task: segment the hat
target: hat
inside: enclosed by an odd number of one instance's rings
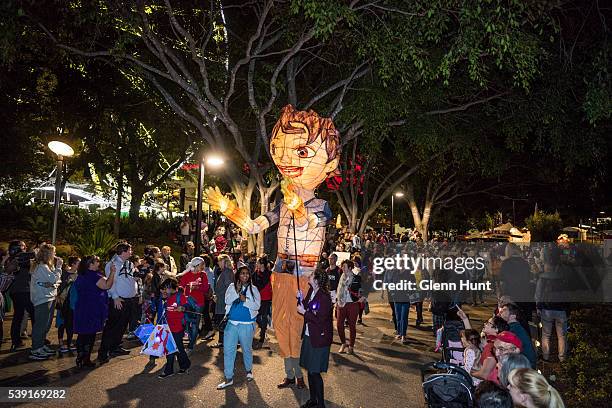
[[[496,336],[496,340],[515,345],[517,347],[522,351],[523,350],[523,346],[521,340],[513,333],[509,331],[503,331]]]
[[[191,259],[191,260],[187,265],[186,270],[191,271],[196,270],[194,269],[200,265],[200,264],[204,263],[204,259],[200,257],[195,257]]]

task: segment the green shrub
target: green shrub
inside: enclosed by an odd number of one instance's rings
[[[561,377],[563,388],[563,397],[566,402],[572,401],[571,406],[577,408],[594,408],[611,406],[609,400],[612,395],[612,342],[610,342],[610,334],[612,330],[612,306],[606,305],[601,305],[595,307],[573,312],[570,319],[572,330],[568,336],[570,347],[570,356],[562,365]]]
[[[107,227],[99,225],[75,240],[75,247],[79,255],[83,257],[89,255],[95,255],[103,259],[107,259],[109,252],[117,245],[117,240]]]

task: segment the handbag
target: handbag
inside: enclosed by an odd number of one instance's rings
[[[218,327],[219,331],[224,331],[229,321],[229,316],[234,306],[240,302],[240,298],[236,298],[238,299],[235,299],[230,307],[230,310],[224,315],[223,319],[219,322]]]
[[[15,275],[2,272],[1,274],[0,272],[0,292],[6,292],[12,285],[15,278]]]

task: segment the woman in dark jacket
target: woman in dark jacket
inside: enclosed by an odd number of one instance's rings
[[[96,366],[90,359],[97,332],[102,332],[108,313],[108,299],[107,290],[111,288],[113,284],[116,270],[112,264],[109,278],[104,277],[104,272],[100,270],[100,259],[96,256],[87,256],[80,262],[78,270],[78,276],[73,286],[75,290],[70,300],[74,305],[73,326],[74,332],[78,334],[77,341],[77,347],[78,355],[76,361],[77,368]]]
[[[324,387],[321,373],[327,372],[331,345],[333,336],[332,307],[331,297],[329,293],[329,277],[324,271],[317,269],[309,278],[309,283],[311,287],[302,303],[298,305],[297,309],[299,313],[304,315],[304,321],[303,338],[300,355],[300,366],[307,369],[310,394],[310,399],[300,408],[324,408]]]

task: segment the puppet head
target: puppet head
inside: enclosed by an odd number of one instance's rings
[[[216,229],[215,234],[217,236],[224,236],[226,232],[226,230],[224,226],[220,226]]]
[[[274,127],[270,143],[270,152],[274,162],[282,175],[290,179],[292,183],[304,189],[313,190],[327,178],[336,174],[338,165],[340,152],[339,135],[331,119],[327,118],[321,118],[315,111],[298,111],[291,105],[287,105],[282,109],[280,118]]]

